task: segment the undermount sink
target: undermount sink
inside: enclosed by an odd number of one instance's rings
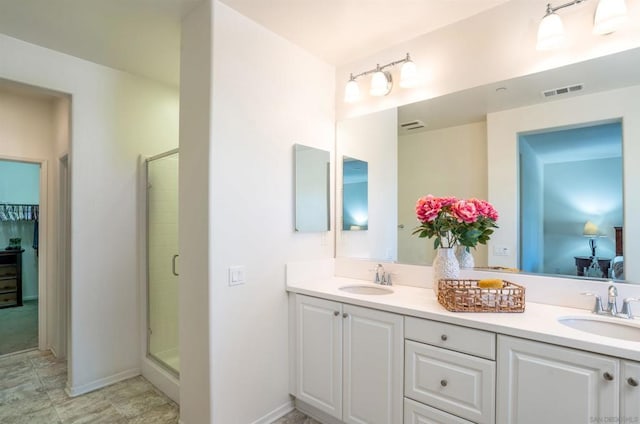
[[[597,335],[625,340],[629,341],[640,342],[640,324],[636,321],[619,318],[611,318],[594,315],[595,316],[582,316],[578,317],[572,316],[558,318],[558,322],[569,327],[585,332]]]
[[[372,295],[382,295],[394,293],[392,289],[386,286],[366,285],[361,284],[359,285],[348,285],[340,287],[338,289],[346,292],[355,294]]]

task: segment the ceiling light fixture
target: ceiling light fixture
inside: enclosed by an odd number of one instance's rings
[[[391,73],[385,69],[401,64],[402,66],[400,73],[400,87],[405,88],[409,88],[417,85],[417,68],[415,64],[411,59],[408,52],[405,58],[380,66],[378,63],[375,68],[356,74],[350,74],[350,78],[345,87],[345,94],[344,101],[350,103],[354,102],[360,99],[360,88],[358,84],[357,79],[364,76],[372,74],[369,93],[373,96],[384,96],[390,93],[393,86],[393,79]]]
[[[539,25],[537,37],[537,50],[548,50],[562,47],[566,44],[566,40],[563,23],[560,17],[556,12],[561,9],[582,3],[587,0],[574,0],[554,8],[550,3],[547,5],[546,12]],[[594,17],[594,22],[593,33],[602,35],[615,32],[626,18],[626,7],[625,0],[599,0]]]

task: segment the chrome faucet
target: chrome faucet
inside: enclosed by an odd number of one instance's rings
[[[374,282],[375,284],[386,285],[392,285],[391,278],[391,273],[386,273],[382,264],[378,263],[376,267],[374,271],[375,271]]]
[[[618,314],[617,307],[617,297],[618,295],[616,286],[610,285],[608,289],[608,299],[607,308],[605,312],[609,314],[610,315],[615,316]]]
[[[626,298],[623,300],[623,304],[620,316],[628,319],[632,319],[635,317],[634,316],[631,311],[630,304],[630,303],[635,302],[640,302],[640,299],[636,298]]]
[[[622,309],[618,314],[617,303],[617,298],[618,294],[617,289],[613,284],[608,287],[608,297],[606,310],[603,306],[602,300],[600,296],[590,292],[582,293],[584,295],[595,297],[595,303],[592,312],[599,315],[608,315],[621,318],[630,319],[634,318],[631,312],[630,303],[635,302],[640,302],[640,299],[632,298],[624,298]]]

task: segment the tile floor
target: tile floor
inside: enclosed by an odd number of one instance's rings
[[[173,424],[178,422],[179,413],[178,406],[141,376],[136,377],[72,399],[64,392],[67,376],[66,360],[58,360],[49,352],[29,351],[0,357],[0,423],[5,424]],[[295,410],[272,424],[318,424],[320,423]]]
[[[64,390],[66,379],[66,361],[59,361],[49,352],[31,351],[0,358],[0,424],[141,424],[161,424],[178,423],[178,406],[141,377],[136,377],[84,395],[69,399]]]

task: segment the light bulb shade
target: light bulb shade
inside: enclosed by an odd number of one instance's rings
[[[565,34],[563,24],[560,16],[555,13],[548,13],[541,21],[538,29],[537,38],[537,50],[548,50],[564,46],[565,41]]]
[[[373,96],[385,96],[391,91],[392,85],[391,75],[387,72],[378,70],[373,73],[371,80],[370,94]]]
[[[400,87],[405,88],[415,87],[417,84],[417,68],[414,62],[408,59],[401,67],[400,77],[400,81],[399,83]]]
[[[598,227],[593,222],[589,221],[587,221],[584,226],[583,233],[584,237],[594,237],[598,236]]]
[[[352,103],[358,101],[360,98],[360,89],[358,84],[355,79],[350,79],[347,83],[345,87],[345,92],[344,101],[348,103]]]
[[[627,12],[625,0],[600,0],[597,6],[594,18],[593,34],[603,35],[612,33],[619,29],[622,24],[627,18]]]

